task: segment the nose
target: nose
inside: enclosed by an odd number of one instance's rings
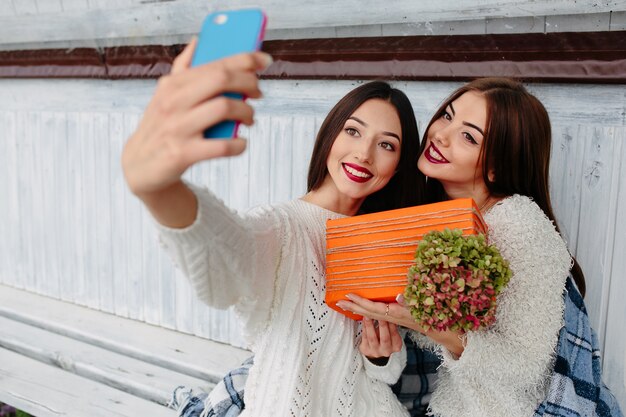
[[[432,141],[439,145],[443,146],[447,146],[449,143],[449,134],[446,128],[444,127],[445,128],[440,128],[432,130]]]
[[[355,153],[355,156],[357,160],[363,163],[371,164],[373,156],[373,146],[375,145],[373,140],[369,140],[364,137],[360,142],[358,148]]]

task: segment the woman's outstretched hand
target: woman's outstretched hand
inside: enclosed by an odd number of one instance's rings
[[[268,54],[260,53],[241,54],[203,65],[190,68],[196,42],[195,38],[173,62],[171,73],[159,79],[156,90],[136,130],[126,144],[122,154],[122,168],[130,190],[144,202],[159,222],[169,226],[182,227],[194,220],[197,208],[194,196],[181,181],[181,176],[191,166],[200,161],[218,157],[237,155],[245,149],[246,143],[243,139],[207,140],[203,138],[203,130],[225,120],[237,120],[247,125],[253,124],[253,108],[242,100],[226,98],[222,94],[226,92],[240,93],[248,97],[257,98],[261,97],[256,72],[264,69],[272,62]],[[169,217],[181,210],[187,213],[184,220]],[[172,207],[167,206],[172,197],[177,199]]]
[[[348,300],[341,300],[337,302],[337,306],[347,311],[375,320],[385,321],[414,330],[425,335],[434,341],[442,345],[457,357],[461,355],[464,349],[462,338],[462,333],[448,330],[444,331],[429,330],[427,331],[420,326],[411,315],[410,310],[403,305],[398,303],[384,303],[376,302],[366,299],[355,294],[347,294]],[[399,301],[403,301],[401,297]]]

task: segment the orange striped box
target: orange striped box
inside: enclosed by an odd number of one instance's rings
[[[461,229],[464,234],[486,234],[487,228],[473,199],[467,198],[436,203],[327,221],[326,292],[326,302],[328,306],[356,320],[360,320],[362,317],[343,310],[336,306],[336,302],[345,298],[346,294],[353,293],[374,301],[385,302],[395,302],[396,295],[405,291],[408,269],[413,263],[416,248],[423,235],[431,231],[449,229]]]

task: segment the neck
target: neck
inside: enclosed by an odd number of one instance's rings
[[[486,187],[478,187],[470,189],[470,190],[458,188],[448,185],[449,186],[444,185],[444,189],[446,193],[451,199],[462,198],[472,198],[478,207],[482,215],[500,199],[495,197],[490,194]]]
[[[364,200],[365,199],[353,199],[339,194],[336,190],[332,190],[323,185],[323,186],[316,190],[311,191],[302,197],[302,200],[316,205],[331,211],[348,216],[352,216],[356,214]]]

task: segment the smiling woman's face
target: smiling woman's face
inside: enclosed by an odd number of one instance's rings
[[[402,139],[401,122],[395,107],[385,100],[377,99],[370,99],[357,108],[348,119],[334,142],[327,160],[328,175],[323,185],[335,187],[335,191],[344,197],[355,200],[362,200],[385,186],[393,176],[397,167],[400,157]]]
[[[448,105],[444,112],[430,127],[427,133],[427,143],[424,151],[418,161],[418,169],[427,177],[439,180],[449,196],[456,198],[461,197],[472,197],[477,189],[483,190],[486,188],[482,175],[482,165],[479,157],[483,141],[487,119],[487,101],[480,93],[470,91],[465,93]]]

